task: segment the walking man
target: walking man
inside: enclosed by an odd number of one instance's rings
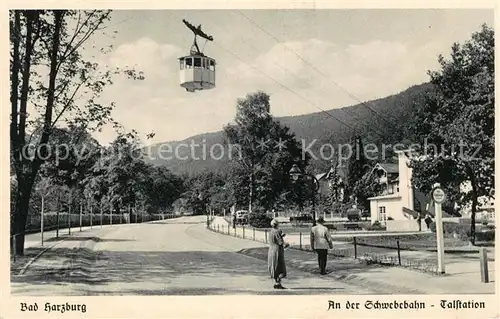
[[[316,226],[312,227],[310,237],[310,243],[311,247],[318,255],[318,263],[321,276],[326,274],[326,269],[328,249],[333,248],[332,240],[329,232],[327,227],[324,225],[324,221],[323,217],[319,217],[317,220]]]

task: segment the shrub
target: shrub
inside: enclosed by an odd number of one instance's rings
[[[443,222],[443,232],[445,237],[450,237],[456,234],[458,238],[465,241],[469,240],[470,236],[470,225],[468,224],[448,222]],[[495,236],[495,231],[493,225],[484,226],[483,230],[476,231],[476,240],[481,241],[489,241],[494,240]],[[436,232],[436,226],[434,221],[430,225],[430,229],[432,232]]]
[[[379,221],[375,221],[373,224],[369,225],[365,228],[365,230],[374,231],[386,230],[386,226],[382,225]]]
[[[494,229],[492,230],[488,230],[477,232],[476,233],[476,240],[479,241],[495,241],[495,231]]]
[[[435,234],[436,230],[436,226],[435,222],[431,222],[429,225],[429,230],[430,228],[431,232],[434,232]]]
[[[390,215],[387,219],[388,220],[394,220],[394,217],[393,219]]]
[[[266,214],[264,213],[251,213],[248,217],[248,222],[252,227],[259,228],[266,228],[270,227],[270,223],[273,219]]]

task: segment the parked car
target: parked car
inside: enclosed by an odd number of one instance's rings
[[[248,221],[248,211],[246,210],[239,210],[238,212],[237,210],[235,214],[236,218],[236,222],[239,223],[244,223]]]

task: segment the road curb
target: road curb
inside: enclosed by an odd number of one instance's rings
[[[57,242],[52,245],[45,248],[40,252],[28,261],[21,269],[18,274],[19,275],[23,275],[32,264],[42,256],[45,252],[59,244],[63,241],[64,241],[71,235],[67,235],[69,236],[61,237],[61,240]]]
[[[69,238],[73,237],[74,235],[90,230],[94,230],[92,229],[83,229],[82,232],[78,231],[79,232],[74,232],[70,234],[63,234],[65,235],[58,237],[61,239],[60,240],[49,246],[45,248],[40,252],[29,260],[28,261],[21,269],[18,274],[19,275],[23,275],[33,263],[39,259],[44,253],[53,248],[62,242],[65,241]]]

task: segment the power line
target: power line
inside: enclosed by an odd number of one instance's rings
[[[354,130],[355,130],[355,128],[327,112],[303,96],[296,92],[292,89],[282,83],[261,70],[253,65],[245,61],[238,56],[238,55],[223,47],[219,44],[214,42],[214,44],[221,48],[223,50],[227,53],[231,55],[243,63],[249,66],[253,69],[265,76],[277,84],[284,89],[290,92],[303,100],[309,104],[317,108],[331,117],[340,123]]]
[[[265,76],[277,84],[282,88],[290,92],[306,102],[311,105],[323,112],[330,117],[354,131],[357,131],[357,129],[341,120],[335,116],[329,113],[325,110],[321,108],[314,103],[310,101],[306,98],[284,84],[272,77],[253,65],[245,61],[236,54],[221,45],[216,41],[214,41],[214,44],[241,62],[251,67],[251,68]],[[384,137],[377,132],[372,130],[377,136]],[[323,134],[321,137],[325,136]],[[256,51],[258,51],[255,47]],[[287,71],[291,73],[293,72]]]
[[[359,130],[355,127],[346,123],[335,116],[331,114],[327,111],[321,108],[303,96],[293,90],[274,78],[264,72],[257,67],[245,61],[238,55],[229,50],[230,49],[225,48],[216,42],[213,43],[237,59],[241,62],[249,66],[256,71],[260,73],[279,85],[279,86],[297,96],[311,105],[315,107],[327,115],[331,117],[340,123],[348,127],[355,132]],[[275,63],[275,65],[285,71],[290,73],[303,82],[308,83],[301,79],[288,69],[279,65],[280,64]],[[380,137],[384,137],[380,133],[372,129],[368,126],[364,127],[364,129],[368,128],[367,129],[373,132]],[[255,51],[259,51],[256,47],[250,44],[250,45]],[[343,111],[348,112],[344,107],[338,111]],[[353,115],[349,113],[350,115],[354,117]],[[325,136],[323,134],[321,137]]]
[[[262,27],[256,22],[247,16],[239,10],[235,10],[250,22],[259,29],[268,35],[272,38],[279,44],[280,44],[302,61],[308,65],[329,80],[338,87],[345,92],[352,98],[357,101],[385,121],[388,125],[394,126],[394,124],[387,121],[384,116],[381,115],[376,111],[369,106],[364,102],[363,102],[344,88],[319,69],[312,64],[294,51],[289,48],[280,40],[275,36]]]

